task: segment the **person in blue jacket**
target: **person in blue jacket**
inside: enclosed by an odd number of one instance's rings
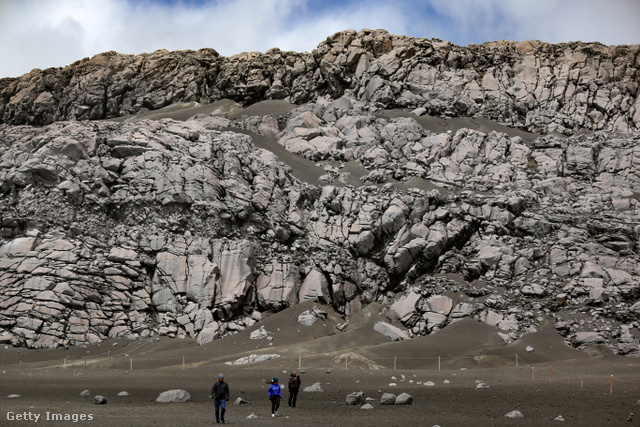
[[[278,416],[277,412],[279,408],[282,396],[281,387],[279,383],[279,379],[275,376],[268,390],[268,397],[271,402],[272,417]]]

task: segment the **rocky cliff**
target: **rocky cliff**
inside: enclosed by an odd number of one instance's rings
[[[389,320],[402,323],[413,336],[432,333],[463,317],[474,317],[498,328],[505,341],[515,340],[549,318],[573,346],[604,345],[619,354],[639,355],[640,277],[638,197],[640,174],[640,114],[638,46],[607,47],[597,44],[492,43],[461,48],[446,42],[389,35],[383,31],[347,31],[331,36],[311,53],[271,51],[224,58],[211,49],[194,52],[159,52],[135,56],[106,53],[61,69],[35,70],[21,78],[0,80],[0,221],[0,341],[36,348],[96,342],[108,337],[193,336],[203,343],[254,324],[265,310],[278,310],[308,299],[326,302],[347,317],[373,301],[382,303]]]
[[[0,119],[3,123],[42,125],[62,120],[104,119],[135,113],[145,109],[153,110],[179,102],[209,103],[226,98],[245,104],[267,99],[285,99],[294,104],[307,103],[324,94],[336,99],[349,90],[360,100],[389,107],[425,108],[427,113],[438,116],[481,116],[531,131],[572,133],[580,129],[622,131],[637,129],[640,125],[639,80],[638,69],[640,65],[639,46],[606,46],[596,43],[545,44],[537,41],[517,42],[502,41],[462,47],[436,39],[422,39],[393,35],[381,30],[372,30],[338,32],[325,40],[311,53],[283,52],[275,48],[265,53],[244,53],[228,58],[222,57],[213,49],[174,52],[162,51],[134,56],[109,52],[87,58],[62,69],[35,70],[19,78],[0,80]]]

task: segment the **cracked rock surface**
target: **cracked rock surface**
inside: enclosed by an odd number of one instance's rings
[[[380,303],[398,339],[435,332],[462,318],[475,318],[497,328],[505,342],[513,341],[550,320],[571,346],[603,345],[618,354],[639,355],[640,324],[638,182],[640,177],[637,46],[607,47],[597,44],[490,43],[462,48],[446,42],[389,35],[385,31],[337,32],[311,53],[271,51],[224,58],[211,49],[194,52],[158,52],[135,56],[106,53],[61,69],[43,70],[0,83],[0,342],[36,348],[76,345],[117,337],[190,336],[203,343],[254,325],[265,311],[278,311],[309,299],[330,305],[346,318],[372,302]]]

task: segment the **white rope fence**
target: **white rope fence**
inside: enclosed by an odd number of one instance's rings
[[[63,369],[82,367],[89,370],[95,362],[107,362],[112,365],[117,364],[120,368],[123,361],[129,360],[128,367],[132,372],[134,368],[134,356],[139,361],[135,364],[142,369],[152,369],[156,367],[158,362],[167,362],[164,366],[180,367],[184,370],[193,368],[187,364],[195,363],[199,366],[203,362],[209,361],[213,363],[229,363],[212,357],[196,356],[155,357],[140,352],[145,346],[141,345],[136,348],[118,356],[115,351],[109,350],[99,354],[74,358],[66,357],[61,361],[61,365],[51,365],[50,361],[30,362],[24,363],[21,359],[16,367],[15,362],[10,363],[0,358],[0,368],[7,369],[16,368],[20,370],[29,369],[57,368],[62,365]],[[477,369],[481,369],[483,363],[489,367],[498,369],[506,367],[527,368],[531,369],[531,380],[545,379],[546,366],[538,364],[530,365],[517,354],[501,356],[490,356],[486,355],[451,357],[411,357],[375,358],[375,363],[389,361],[388,369],[392,365],[394,371],[398,370],[398,362],[410,362],[412,367],[404,367],[403,370],[433,370],[442,371],[442,362],[476,362]],[[282,365],[297,365],[298,370],[303,368],[303,359],[302,354],[295,358],[289,357],[265,358],[258,354],[252,354],[238,359],[234,365],[249,369],[263,363],[276,361]],[[548,364],[548,382],[559,376],[569,379],[579,377]],[[358,357],[350,356],[348,352],[344,356],[344,367],[347,371],[352,364],[362,360]],[[633,381],[617,376],[614,380],[630,384],[640,384],[640,381]],[[614,375],[611,373],[609,380],[610,393],[613,393]],[[490,360],[501,360],[503,364],[499,366],[490,366]],[[340,366],[339,357],[334,364],[326,367],[333,368]],[[584,388],[584,375],[579,375],[581,388]],[[316,355],[306,355],[310,359],[314,359]],[[413,365],[417,362],[422,366],[417,368]],[[154,366],[145,368],[153,361]],[[446,371],[460,370],[451,368]],[[325,355],[317,355],[327,359]],[[430,365],[434,369],[426,369]]]

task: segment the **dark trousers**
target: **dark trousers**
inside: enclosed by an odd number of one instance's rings
[[[281,396],[271,396],[271,402],[272,406],[271,411],[272,409],[272,414],[275,414],[279,408],[280,404]]]
[[[214,399],[215,413],[216,421],[220,421],[224,422],[224,417],[226,409],[226,400],[224,399],[219,399],[221,400],[216,399],[215,401]]]
[[[288,403],[289,407],[294,407],[296,406],[298,391],[298,389],[291,389],[289,393]]]

